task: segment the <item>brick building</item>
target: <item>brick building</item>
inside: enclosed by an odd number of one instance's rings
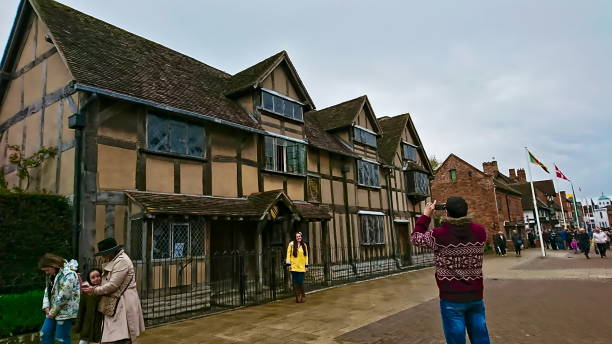
[[[432,199],[436,199],[440,202],[444,202],[449,196],[462,196],[469,205],[469,212],[473,217],[474,222],[480,223],[487,228],[489,243],[494,233],[500,230],[510,233],[514,228],[523,231],[523,211],[521,198],[522,193],[508,185],[511,180],[499,172],[496,161],[483,163],[483,172],[452,153],[440,166],[436,171],[434,179],[431,184],[432,190]]]

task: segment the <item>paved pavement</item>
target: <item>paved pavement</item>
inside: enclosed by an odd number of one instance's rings
[[[384,278],[326,290],[308,294],[306,304],[296,304],[289,299],[149,329],[139,340],[138,344],[193,343],[382,343],[443,343],[438,310],[437,290],[431,268]],[[587,261],[584,257],[564,251],[551,251],[546,259],[539,258],[539,250],[525,250],[522,258],[489,256],[485,260],[485,294],[489,329],[493,343],[587,343],[591,344],[612,343],[612,327],[600,320],[608,317],[612,308],[612,300],[609,296],[612,289],[612,259],[593,258]]]

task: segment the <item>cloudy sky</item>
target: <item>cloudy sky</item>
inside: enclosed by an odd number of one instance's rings
[[[533,0],[497,1],[345,1],[323,0],[297,1],[264,1],[60,0],[65,4],[188,55],[229,73],[235,73],[281,50],[287,50],[316,105],[320,109],[367,93],[377,116],[411,113],[427,152],[443,161],[449,153],[455,153],[476,166],[495,157],[502,169],[526,167],[525,146],[551,168],[554,161],[581,191],[579,199],[612,192],[612,1]],[[0,5],[0,42],[4,47],[19,0],[3,0]],[[535,179],[545,179],[548,175],[532,165]]]

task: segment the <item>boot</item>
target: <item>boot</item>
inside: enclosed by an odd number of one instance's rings
[[[293,287],[293,289],[295,297],[296,303],[301,303],[300,297],[301,297],[300,291],[298,286],[294,284]]]

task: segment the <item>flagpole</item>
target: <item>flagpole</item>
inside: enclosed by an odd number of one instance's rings
[[[573,204],[576,218],[576,222],[577,228],[578,230],[580,228],[580,224],[579,215],[577,209],[577,205],[576,200],[577,196],[574,190],[573,184],[571,180],[570,179],[570,184],[572,188],[573,197]]]
[[[530,166],[531,162],[529,156],[529,152],[526,146],[525,148],[527,156],[527,165],[529,176],[531,187],[533,202],[535,213],[536,221],[538,229],[540,242],[541,245],[542,257],[546,257],[546,255],[543,237],[542,231],[539,218],[539,215],[535,193],[533,182]]]
[[[567,224],[564,211],[563,202],[561,196],[560,191],[557,191],[557,192],[559,196],[560,206],[562,211],[563,225],[565,230],[567,230]],[[557,176],[555,170],[555,175],[553,178],[553,185],[555,189],[557,189],[556,186],[555,179]],[[554,163],[555,169],[557,169],[556,163]]]

